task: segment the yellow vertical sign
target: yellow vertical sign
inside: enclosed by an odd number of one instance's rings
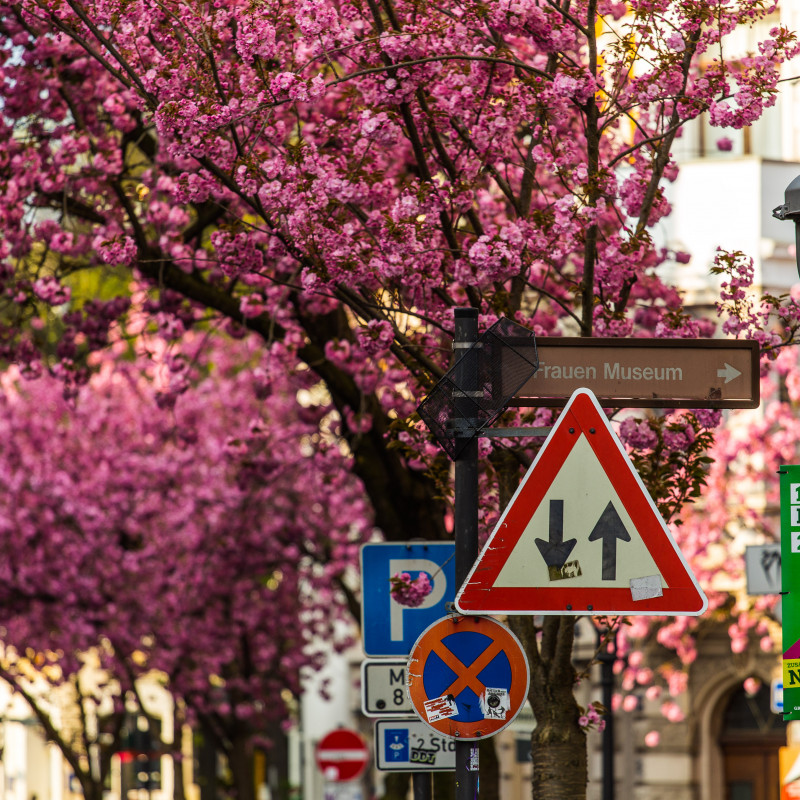
[[[779,748],[780,799],[782,800],[800,800],[800,746],[789,746]]]

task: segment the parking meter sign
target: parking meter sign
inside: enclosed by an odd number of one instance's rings
[[[416,718],[377,719],[375,729],[375,744],[376,766],[378,770],[395,772],[410,771],[414,772],[455,771],[455,741],[438,734]]]

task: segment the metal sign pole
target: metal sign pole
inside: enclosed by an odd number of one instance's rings
[[[412,772],[413,800],[431,800],[432,796],[432,786],[433,772]]]
[[[469,573],[478,555],[478,437],[474,435],[454,461],[454,515],[456,588],[461,585]],[[476,800],[478,793],[478,742],[466,741],[456,741],[455,800]],[[473,308],[456,308],[454,312],[454,339],[453,343],[455,360],[478,339],[478,310]],[[477,388],[458,383],[465,389]]]
[[[599,630],[598,635],[601,645],[598,659],[601,663],[601,680],[603,703],[606,709],[605,719],[606,725],[602,733],[602,800],[615,800],[615,766],[614,761],[615,749],[613,699],[614,681],[613,667],[617,657],[617,630],[609,635],[607,631]]]

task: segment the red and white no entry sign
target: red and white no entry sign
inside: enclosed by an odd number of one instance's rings
[[[369,750],[364,740],[355,730],[340,728],[325,735],[319,742],[316,749],[316,763],[326,779],[335,782],[341,782],[355,780],[363,773],[369,761]]]

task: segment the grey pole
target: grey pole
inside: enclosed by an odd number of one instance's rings
[[[413,800],[431,800],[432,796],[432,786],[433,772],[414,772],[412,775]]]
[[[617,636],[616,630],[608,638],[598,654],[598,659],[601,663],[601,681],[603,704],[606,709],[605,719],[606,725],[602,733],[602,800],[615,800],[615,787],[614,756],[615,750],[614,727],[614,715],[612,707],[614,684],[614,674],[613,669],[617,656],[616,646]],[[597,632],[602,643],[604,637],[602,632]]]
[[[454,471],[454,514],[456,591],[463,584],[478,555],[478,436],[473,436],[455,460]],[[455,800],[476,800],[478,793],[478,742],[466,741],[456,741]],[[473,308],[456,308],[454,312],[454,359],[458,359],[478,338],[478,310]],[[472,388],[458,382],[466,390]]]

